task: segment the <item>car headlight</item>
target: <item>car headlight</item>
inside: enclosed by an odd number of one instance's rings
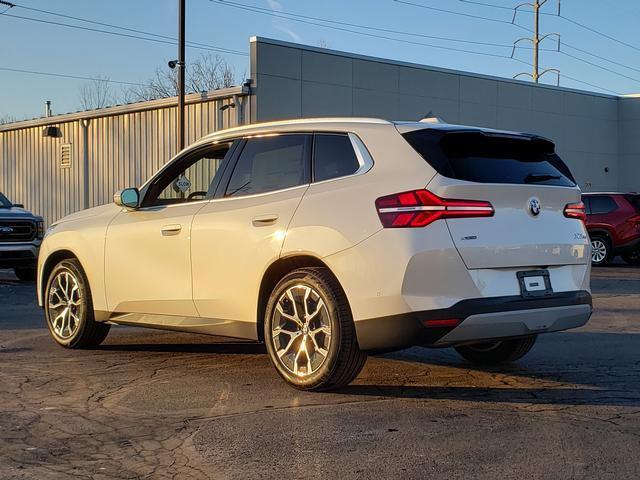
[[[44,224],[43,220],[37,220],[36,223],[36,227],[37,237],[38,239],[42,239],[44,236]]]

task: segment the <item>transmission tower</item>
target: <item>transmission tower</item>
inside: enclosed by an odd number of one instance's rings
[[[519,73],[513,77],[514,79],[524,75],[530,77],[537,84],[540,78],[551,71],[557,73],[557,83],[559,86],[560,80],[560,70],[556,68],[549,68],[540,72],[539,67],[539,60],[540,44],[546,39],[553,36],[557,37],[557,51],[560,52],[560,34],[556,32],[548,33],[540,37],[540,9],[546,4],[548,0],[535,0],[534,3],[521,3],[514,8],[512,23],[515,23],[518,12],[522,7],[531,7],[533,10],[534,22],[533,37],[526,37],[520,38],[514,42],[511,56],[513,59],[518,43],[522,41],[527,41],[532,43],[533,47],[533,68],[532,73],[524,72]],[[558,0],[557,15],[560,16],[561,0]]]

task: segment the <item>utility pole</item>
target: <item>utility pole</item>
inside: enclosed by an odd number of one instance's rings
[[[543,0],[542,5],[539,0],[535,0],[534,7],[534,26],[533,49],[533,72],[532,76],[535,83],[538,83],[539,77],[539,46],[540,42],[539,33],[539,25],[540,7],[548,0]]]
[[[181,151],[185,146],[185,6],[186,0],[179,0],[178,51],[178,60],[177,64],[178,70],[178,150]]]
[[[517,74],[513,78],[523,75],[530,76],[535,83],[539,83],[539,79],[546,73],[551,72],[557,73],[558,79],[558,86],[560,79],[560,71],[554,68],[550,68],[540,72],[539,61],[539,55],[540,45],[542,41],[551,36],[557,36],[557,51],[560,51],[560,33],[548,33],[540,38],[540,9],[546,4],[548,0],[534,0],[534,3],[521,3],[514,8],[514,13],[512,21],[514,25],[519,8],[527,6],[533,8],[534,22],[533,38],[525,37],[519,39],[514,42],[511,56],[513,59],[518,43],[522,41],[531,41],[533,48],[533,69],[531,74],[524,72]],[[558,17],[560,13],[561,0],[558,0]]]

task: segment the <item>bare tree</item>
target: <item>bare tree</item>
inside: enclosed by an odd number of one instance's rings
[[[79,92],[80,110],[86,110],[104,108],[118,103],[116,96],[107,77],[98,76],[81,86]]]
[[[186,93],[194,93],[230,87],[236,83],[236,77],[234,69],[222,58],[218,56],[204,55],[187,65],[185,88]],[[155,75],[143,86],[135,86],[127,90],[124,94],[126,102],[150,100],[178,95],[177,70],[156,69]]]
[[[0,125],[5,124],[12,123],[18,121],[16,117],[12,115],[7,114],[3,114],[1,115],[0,116]]]

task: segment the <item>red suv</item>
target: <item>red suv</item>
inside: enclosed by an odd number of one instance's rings
[[[590,193],[582,195],[586,210],[586,225],[590,236],[592,249],[592,265],[604,265],[619,254],[629,264],[640,265],[640,194],[632,193],[627,194],[621,193]]]

